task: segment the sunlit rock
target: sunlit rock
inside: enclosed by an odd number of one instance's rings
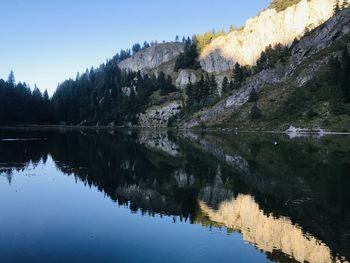
[[[198,81],[197,77],[192,71],[188,70],[181,70],[179,73],[178,77],[176,80],[176,86],[182,89],[183,89],[190,83],[194,84],[195,83]]]
[[[247,21],[244,29],[231,32],[225,36],[218,37],[202,51],[200,58],[200,62],[203,69],[209,72],[219,72],[232,69],[236,61],[242,65],[253,65],[267,46],[280,43],[284,45],[290,45],[295,38],[300,38],[306,32],[315,28],[323,23],[333,15],[333,11],[335,0],[302,0],[299,4],[290,7],[283,11],[278,12],[274,9],[270,9],[262,12],[257,16]]]

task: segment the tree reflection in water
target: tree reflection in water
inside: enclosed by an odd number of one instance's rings
[[[58,168],[67,175],[73,175],[87,185],[96,187],[120,205],[127,205],[132,212],[140,211],[145,215],[159,214],[172,216],[208,227],[226,227],[228,232],[241,232],[244,239],[265,252],[272,261],[327,262],[349,258],[350,236],[350,137],[301,138],[289,139],[281,135],[267,134],[250,134],[236,135],[180,133],[168,132],[114,130],[110,131],[76,130],[54,130],[38,131],[14,130],[10,131],[0,130],[0,174],[6,176],[10,183],[13,171],[25,170],[30,165],[36,166],[40,161],[45,162],[50,155]]]

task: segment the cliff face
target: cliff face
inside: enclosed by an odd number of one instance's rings
[[[182,105],[181,101],[171,101],[168,103],[166,103],[162,105],[155,106],[151,108],[147,109],[145,113],[140,114],[139,118],[139,122],[142,127],[167,127],[170,118],[176,115],[181,111]]]
[[[119,67],[124,70],[128,70],[137,72],[138,71],[144,71],[149,69],[153,69],[163,64],[171,61],[175,59],[178,55],[184,51],[184,43],[162,43],[151,47],[137,53],[130,58],[126,59],[119,63]]]
[[[236,61],[242,65],[253,65],[267,46],[280,43],[284,45],[288,45],[292,43],[294,39],[303,36],[306,29],[311,30],[322,24],[332,16],[335,0],[304,0],[296,5],[290,7],[283,11],[278,12],[274,9],[270,9],[262,12],[256,17],[248,20],[243,30],[232,32],[225,36],[219,37],[216,39],[202,51],[200,58],[201,65],[204,70],[208,72],[220,72],[232,69]]]
[[[350,10],[348,9],[341,12],[330,19],[326,23],[316,30],[305,36],[295,45],[291,51],[291,55],[285,63],[281,63],[270,69],[264,70],[248,79],[242,87],[224,100],[220,102],[213,107],[203,112],[196,118],[186,123],[186,128],[192,128],[199,125],[199,123],[213,124],[217,124],[220,119],[224,114],[231,113],[239,108],[248,102],[249,96],[252,90],[259,92],[266,86],[272,86],[281,85],[288,82],[290,87],[301,87],[314,76],[323,65],[327,64],[332,52],[325,52],[322,55],[321,52],[331,47],[333,43],[350,33]],[[325,0],[320,0],[320,3],[329,2]],[[305,4],[304,1],[299,4]],[[303,66],[303,70],[299,69]]]

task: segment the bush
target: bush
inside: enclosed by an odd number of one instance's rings
[[[251,111],[250,115],[251,119],[258,119],[262,117],[262,115],[260,109],[258,108],[257,103],[255,103],[252,108]]]
[[[272,9],[276,9],[277,12],[283,11],[289,7],[299,3],[302,0],[273,0],[270,5],[269,8]]]
[[[254,90],[256,89],[253,89],[250,94],[248,101],[249,102],[257,102],[258,98],[258,95],[256,91]]]
[[[180,69],[192,69],[196,70],[200,68],[200,64],[198,61],[198,55],[197,48],[195,43],[191,42],[192,43],[186,43],[184,53],[181,53],[176,60],[174,70],[177,71]]]

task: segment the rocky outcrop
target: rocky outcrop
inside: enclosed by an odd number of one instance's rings
[[[176,80],[176,86],[180,88],[181,89],[183,89],[190,83],[194,84],[193,83],[197,82],[198,79],[195,73],[190,70],[181,70],[179,73],[178,77]]]
[[[120,62],[118,66],[123,70],[128,70],[137,72],[138,70],[143,72],[148,70],[153,69],[176,58],[178,55],[184,51],[184,43],[161,43],[163,44],[158,44],[137,53],[130,58],[127,59]]]
[[[215,39],[203,50],[200,57],[200,61],[202,68],[208,72],[219,72],[231,70],[236,62],[242,65],[253,65],[267,46],[280,43],[284,45],[290,45],[295,38],[300,38],[306,32],[315,28],[323,23],[333,15],[333,9],[335,0],[303,0],[296,5],[290,7],[283,11],[278,12],[274,9],[270,9],[262,12],[257,16],[247,21],[244,29],[231,32],[225,36],[222,36]]]
[[[264,86],[281,84],[287,81],[298,87],[303,86],[328,60],[330,54],[311,60],[312,57],[322,50],[331,46],[334,42],[350,32],[350,10],[346,9],[330,19],[318,29],[313,31],[304,37],[295,45],[291,51],[291,55],[286,62],[277,64],[274,68],[260,72],[247,80],[243,87],[210,109],[204,112],[197,118],[186,123],[185,127],[192,128],[199,125],[201,122],[209,124],[218,120],[219,116],[225,112],[235,110],[247,102],[250,94],[254,88],[258,93]],[[308,63],[304,70],[297,70],[304,62]]]
[[[182,103],[179,101],[173,101],[159,106],[155,106],[149,109],[144,113],[140,114],[139,119],[139,124],[143,127],[167,127],[169,119],[179,113],[182,107]]]

